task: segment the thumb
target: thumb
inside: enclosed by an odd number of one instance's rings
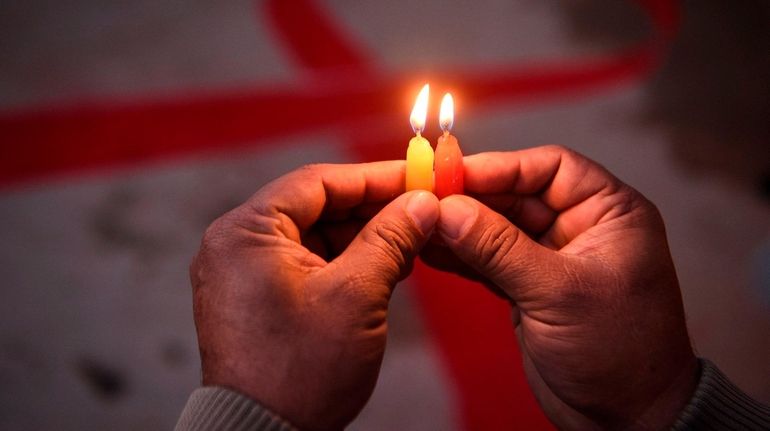
[[[561,276],[565,267],[564,257],[558,253],[548,249],[535,242],[503,216],[470,197],[455,195],[442,200],[440,204],[440,218],[437,224],[437,232],[452,252],[461,260],[498,286],[516,302],[540,298],[536,292],[533,298],[527,295],[539,286],[550,284]]]
[[[335,270],[355,274],[356,279],[365,282],[379,282],[391,287],[406,275],[414,258],[432,233],[439,214],[438,200],[432,193],[425,191],[417,191],[404,194],[386,206],[373,218],[365,226],[352,241],[348,247],[334,262]]]

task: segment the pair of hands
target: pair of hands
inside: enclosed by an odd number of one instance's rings
[[[403,193],[404,161],[348,165],[314,165],[294,171],[266,185],[242,205],[221,217],[209,227],[191,268],[195,317],[202,363],[203,384],[225,386],[246,394],[302,429],[342,429],[359,413],[374,389],[385,347],[389,298],[396,283],[408,275],[416,255],[435,267],[480,281],[511,302],[527,380],[549,419],[562,429],[661,428],[670,425],[691,396],[697,381],[697,362],[689,342],[677,279],[668,249],[662,218],[649,201],[593,162],[563,147],[543,147],[515,152],[480,154],[464,158],[466,196],[451,196],[440,201],[428,191]]]

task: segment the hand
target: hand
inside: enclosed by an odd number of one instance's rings
[[[689,341],[677,278],[668,248],[663,222],[656,208],[636,191],[619,181],[597,164],[569,150],[558,147],[543,147],[518,152],[481,154],[465,158],[465,190],[479,200],[464,196],[451,196],[441,201],[437,232],[446,247],[443,252],[433,244],[423,252],[424,259],[432,265],[481,279],[508,298],[514,306],[514,318],[528,382],[548,417],[561,429],[661,429],[671,425],[694,391],[698,366]]]
[[[438,200],[428,192],[412,192],[403,194],[404,162],[383,162],[358,165],[317,165],[295,171],[265,186],[244,204],[219,218],[209,227],[191,267],[195,317],[202,363],[203,385],[225,386],[246,394],[302,429],[341,429],[357,415],[373,391],[385,348],[388,304],[393,286],[410,272],[412,260],[431,233],[438,215]]]

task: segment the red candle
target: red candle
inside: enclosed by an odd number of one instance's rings
[[[443,131],[443,136],[439,137],[435,153],[435,174],[434,189],[436,196],[440,199],[453,194],[463,194],[463,156],[457,140],[450,132],[453,125],[453,100],[451,94],[446,93],[442,101],[440,111],[440,126]]]

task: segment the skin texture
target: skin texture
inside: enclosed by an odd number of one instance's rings
[[[677,278],[667,245],[663,221],[654,205],[595,163],[563,147],[544,147],[517,152],[481,154],[465,158],[466,193],[476,197],[452,196],[440,201],[441,215],[436,229],[442,245],[431,244],[423,253],[427,262],[439,268],[450,269],[482,282],[510,301],[528,381],[548,417],[561,429],[662,429],[672,424],[693,393],[697,380],[698,366],[689,341]]]
[[[394,285],[409,273],[414,257],[431,232],[438,215],[438,200],[429,192],[413,192],[402,195],[404,162],[384,162],[361,165],[311,166],[295,171],[263,187],[246,203],[216,220],[205,233],[201,248],[191,267],[195,319],[202,362],[203,384],[230,387],[253,398],[302,429],[341,429],[357,415],[371,394],[377,378],[386,342],[388,302]]]
[[[357,415],[373,391],[385,347],[388,303],[394,285],[408,274],[418,252],[428,264],[478,280],[511,304],[528,380],[546,414],[560,429],[660,429],[670,425],[692,394],[697,378],[697,362],[690,347],[677,279],[667,246],[663,223],[654,205],[598,165],[562,147],[543,147],[517,152],[479,154],[464,159],[466,196],[451,196],[439,202],[430,192],[404,192],[404,161],[349,165],[314,165],[293,172],[264,186],[247,202],[216,220],[208,229],[191,267],[195,319],[202,362],[203,384],[224,386],[248,395],[302,429],[341,429]]]

